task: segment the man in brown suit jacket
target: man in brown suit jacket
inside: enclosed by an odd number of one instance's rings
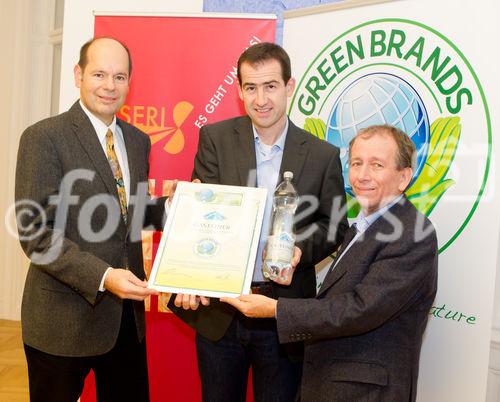
[[[150,140],[143,132],[114,117],[128,94],[131,65],[128,49],[118,41],[101,37],[82,46],[79,63],[75,67],[75,82],[80,91],[80,99],[66,112],[38,123],[26,129],[21,138],[18,155],[16,178],[17,217],[21,244],[31,262],[26,281],[22,305],[22,328],[29,373],[30,395],[32,401],[70,402],[79,399],[86,376],[92,368],[96,377],[98,401],[149,401],[145,342],[144,299],[155,292],[147,288],[143,266],[140,231],[145,223],[161,228],[165,199],[150,200],[147,190]]]
[[[237,299],[223,299],[251,317],[276,317],[280,342],[285,343],[301,340],[305,342],[305,353],[301,395],[301,402],[392,401],[415,401],[416,395],[420,351],[429,311],[436,293],[438,257],[436,235],[432,224],[402,195],[412,179],[412,163],[415,147],[409,137],[396,128],[387,126],[374,126],[361,131],[350,144],[349,179],[362,211],[347,233],[343,243],[315,299],[294,299],[280,298],[276,301],[260,295],[241,296]]]

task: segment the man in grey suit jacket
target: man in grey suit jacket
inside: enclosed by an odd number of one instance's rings
[[[396,128],[387,126],[373,126],[361,131],[350,144],[350,158],[349,179],[362,211],[347,233],[337,258],[333,263],[315,299],[302,300],[281,298],[277,301],[257,295],[242,296],[238,299],[223,299],[251,317],[276,317],[280,341],[284,343],[303,340],[306,346],[301,396],[302,402],[389,401],[415,401],[416,396],[420,349],[429,311],[436,293],[438,257],[436,235],[432,224],[402,195],[412,179],[412,158],[415,152],[415,147],[409,137]]]
[[[293,93],[295,82],[291,77],[289,56],[281,47],[270,43],[261,43],[248,48],[238,59],[239,92],[248,116],[231,119],[203,127],[200,132],[198,151],[195,159],[193,177],[205,182],[229,185],[267,187],[268,195],[264,225],[269,221],[273,195],[276,186],[282,179],[284,170],[293,172],[293,183],[303,201],[296,212],[303,215],[295,224],[297,238],[295,259],[302,255],[301,263],[297,266],[291,283],[279,284],[265,280],[261,273],[262,251],[267,235],[266,225],[263,229],[252,284],[252,290],[274,297],[305,298],[316,296],[316,286],[314,265],[332,253],[340,242],[347,227],[344,211],[345,196],[338,149],[295,126],[286,115],[287,98]],[[209,306],[201,306],[196,312],[200,299],[190,295],[177,295],[175,304],[171,299],[170,308],[197,331],[196,341],[203,401],[225,402],[244,401],[249,367],[252,367],[254,401],[295,401],[302,369],[302,344],[289,345],[287,352],[279,344],[274,320],[248,320],[233,308],[213,298]],[[311,206],[307,200],[318,203]]]
[[[16,177],[16,191],[18,226],[21,245],[31,261],[25,285],[22,306],[22,328],[29,373],[31,401],[77,401],[82,391],[85,377],[92,368],[96,377],[97,396],[100,401],[149,401],[145,341],[144,299],[155,292],[147,288],[143,266],[140,232],[144,225],[152,224],[161,228],[165,199],[150,200],[147,189],[150,143],[148,136],[115,116],[128,94],[131,65],[130,54],[124,45],[110,37],[88,41],[81,49],[79,62],[74,68],[75,82],[80,91],[80,99],[67,112],[39,122],[26,129],[21,138],[18,154]]]

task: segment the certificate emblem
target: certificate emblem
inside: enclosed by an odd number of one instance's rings
[[[206,239],[202,239],[196,243],[195,247],[195,251],[198,255],[206,257],[210,257],[216,254],[219,249],[219,244],[214,240],[210,238],[204,238]]]
[[[212,202],[215,198],[216,195],[214,191],[209,188],[205,188],[201,190],[197,192],[196,191],[195,198],[198,200],[202,202]]]
[[[204,218],[207,220],[217,221],[221,221],[226,219],[220,212],[216,211],[212,211],[204,215]]]

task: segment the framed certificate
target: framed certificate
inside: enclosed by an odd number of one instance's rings
[[[218,185],[199,183],[178,182],[149,280],[149,287],[164,292],[192,294],[214,297],[233,297],[249,293],[256,257],[266,200],[267,190],[259,188]]]

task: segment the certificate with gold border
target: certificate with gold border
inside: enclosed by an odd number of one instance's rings
[[[249,294],[265,207],[267,190],[259,188],[219,185],[200,183],[179,182],[169,210],[168,216],[149,280],[149,287],[162,292],[193,294],[214,297],[235,297],[242,294]]]

